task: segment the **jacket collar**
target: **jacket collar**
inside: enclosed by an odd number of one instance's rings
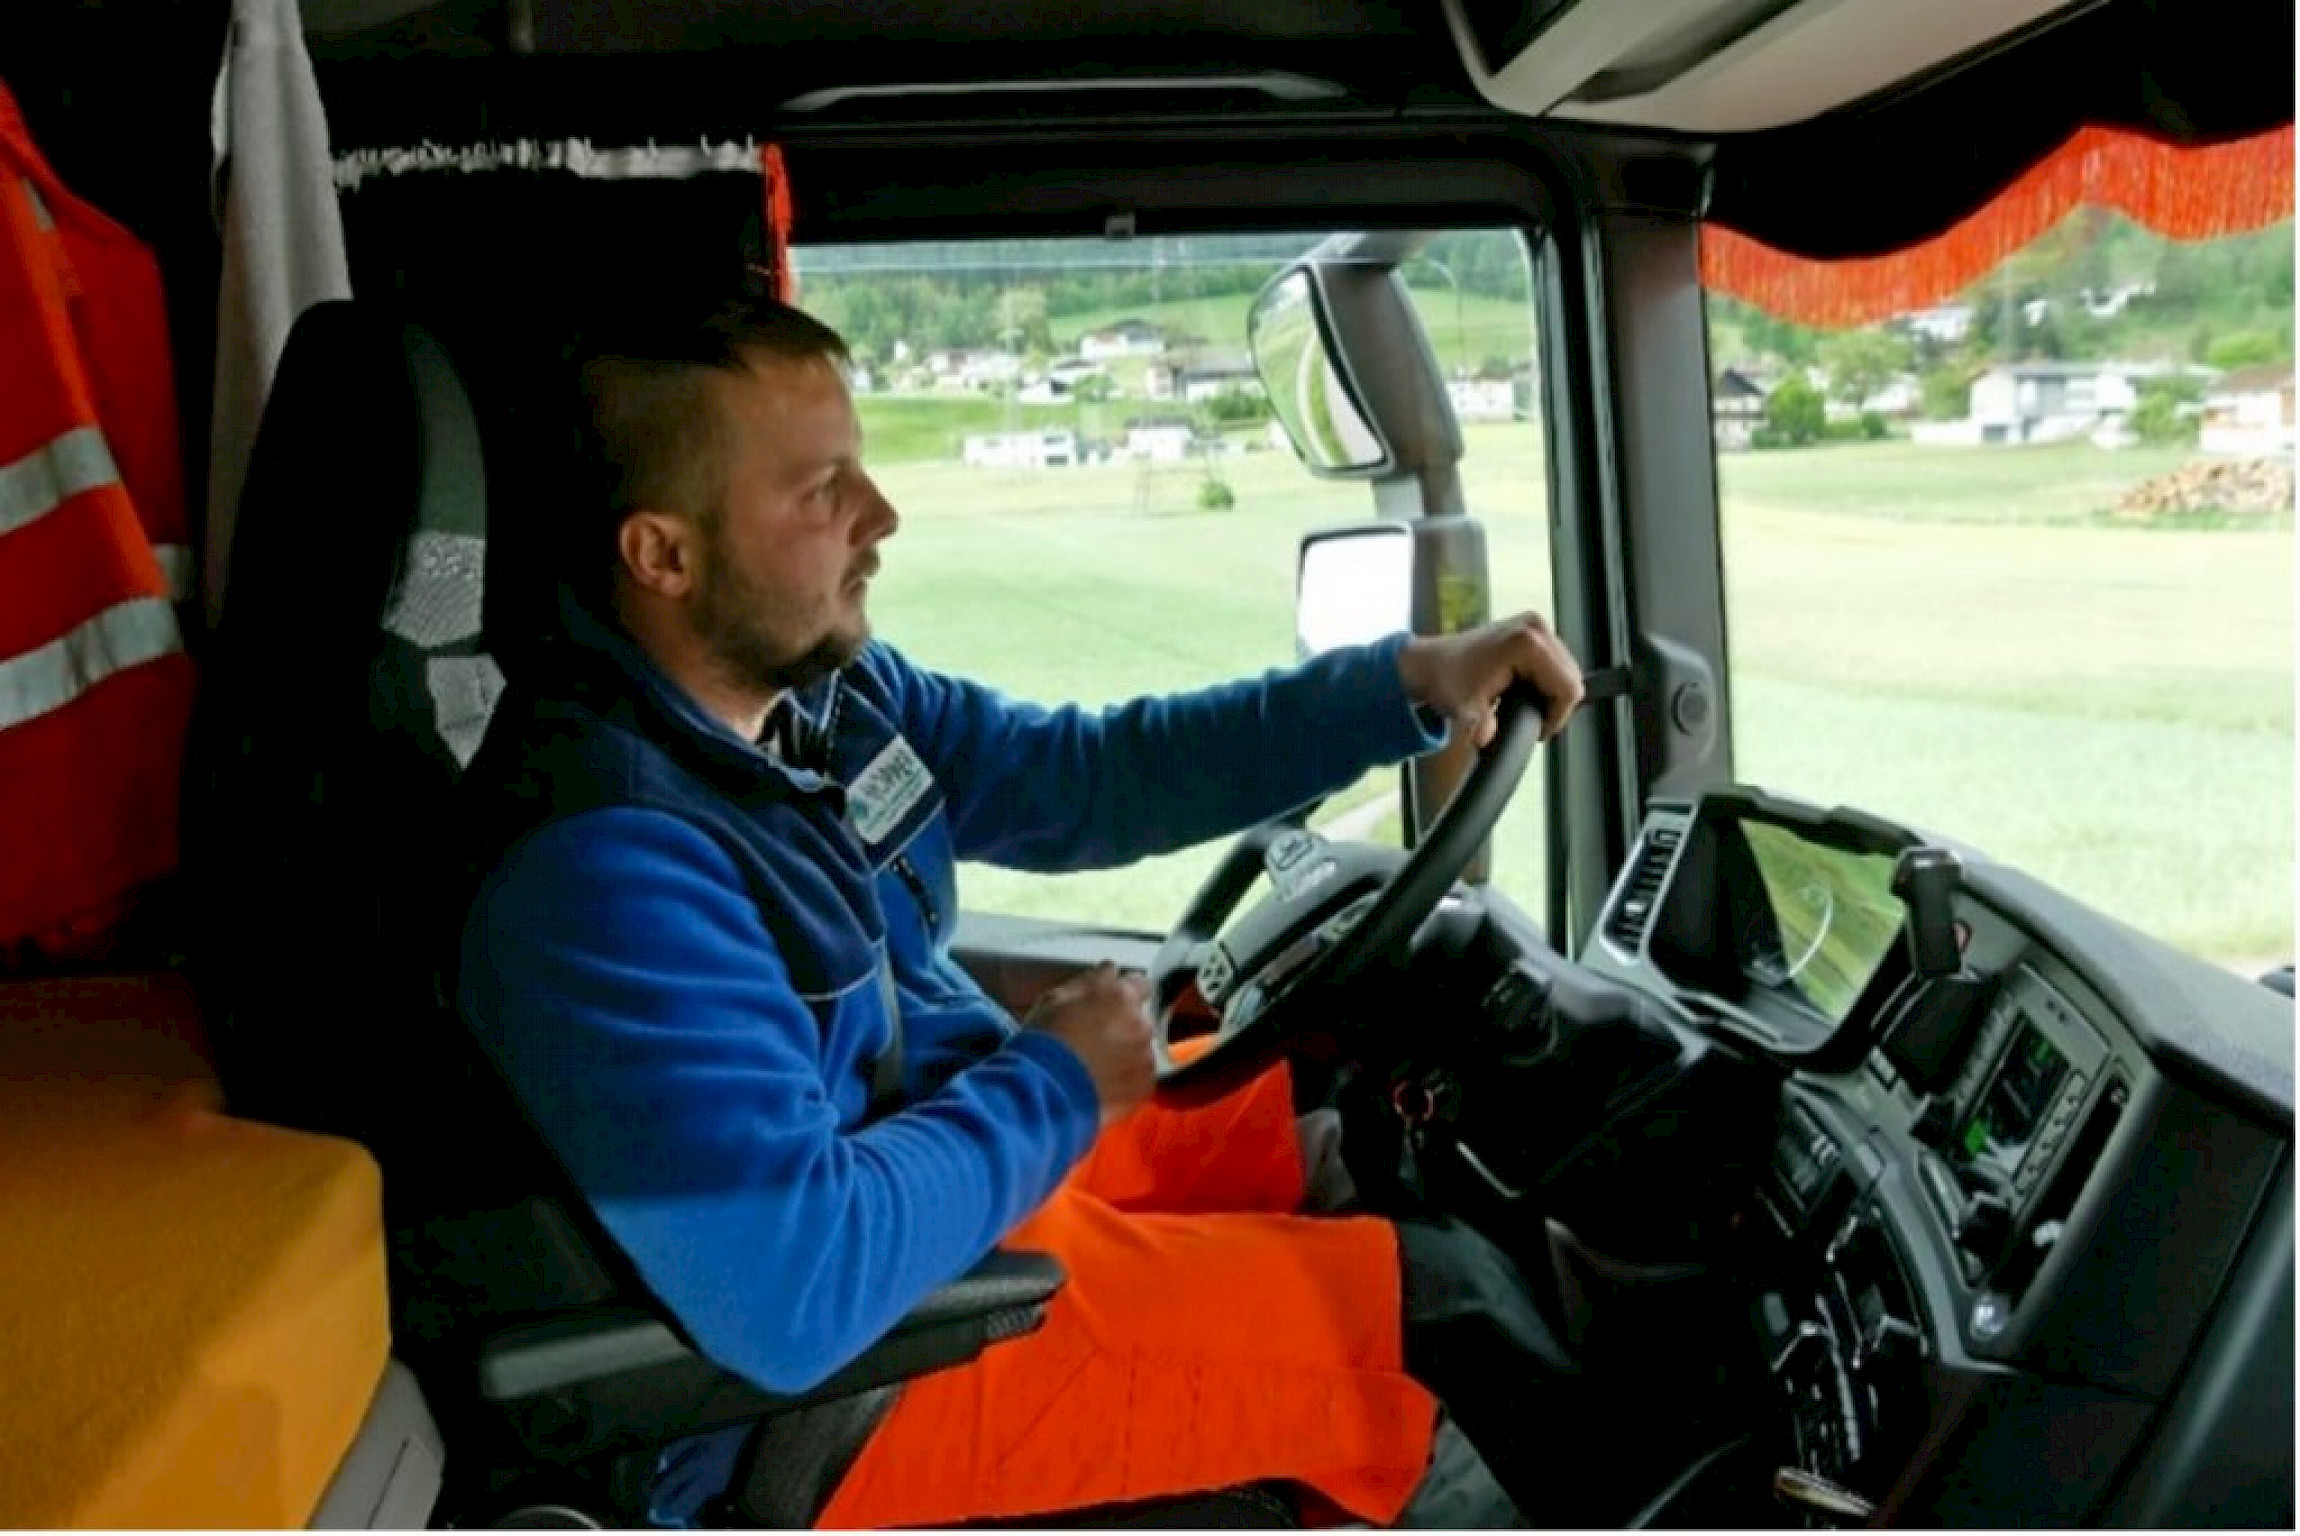
[[[632,641],[619,626],[606,621],[564,590],[560,593],[561,642],[566,654],[568,679],[579,698],[602,716],[637,731],[683,761],[738,789],[770,788],[787,793],[839,795],[841,787],[818,771],[779,759],[707,712]],[[836,676],[801,695],[785,694],[774,707],[776,711],[797,711],[804,738],[819,736],[819,722],[840,681]]]

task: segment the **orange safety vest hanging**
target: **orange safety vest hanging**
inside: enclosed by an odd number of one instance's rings
[[[25,942],[48,952],[79,949],[116,922],[135,891],[177,863],[179,779],[194,682],[171,598],[188,587],[187,542],[172,376],[159,273],[151,254],[126,231],[70,193],[32,143],[13,98],[0,86],[0,957]]]

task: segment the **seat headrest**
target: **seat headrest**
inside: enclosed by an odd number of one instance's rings
[[[400,720],[400,727],[439,738],[461,763],[475,747],[502,680],[482,648],[487,488],[481,432],[470,396],[441,342],[419,325],[353,300],[316,305],[299,317],[284,348],[251,457],[239,511],[216,650],[216,669],[264,679],[264,688],[350,726],[370,719],[380,649],[409,648],[398,664],[423,671],[423,685],[393,707],[418,707],[428,693],[430,720]]]

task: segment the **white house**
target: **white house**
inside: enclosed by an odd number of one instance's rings
[[[2155,288],[2153,280],[2117,285],[2104,291],[2084,290],[2078,296],[2088,312],[2095,319],[2109,319],[2120,315],[2133,299],[2153,295]]]
[[[2290,364],[2268,364],[2234,370],[2218,381],[2204,398],[2198,445],[2205,452],[2252,456],[2292,455],[2295,448],[2295,378]]]
[[[1516,402],[1513,379],[1504,377],[1497,379],[1452,379],[1446,382],[1447,393],[1457,418],[1462,421],[1492,421],[1513,419]]]
[[[964,441],[962,460],[968,467],[1038,469],[1076,466],[1082,460],[1077,434],[1068,429],[998,433],[969,434]]]
[[[1259,395],[1263,389],[1252,361],[1245,352],[1204,348],[1170,355],[1150,365],[1144,376],[1144,388],[1151,398],[1201,403],[1233,391]]]
[[[1107,370],[1099,363],[1080,357],[1067,357],[1052,361],[1047,368],[1047,377],[1057,380],[1073,388],[1091,378],[1107,377]]]
[[[1890,378],[1877,390],[1856,404],[1830,397],[1825,404],[1825,418],[1831,422],[1852,421],[1872,414],[1892,420],[1904,420],[1917,414],[1922,404],[1921,384],[1914,375],[1900,374]]]
[[[1080,357],[1089,362],[1100,363],[1123,358],[1158,356],[1165,350],[1167,343],[1165,329],[1146,321],[1130,318],[1082,336],[1079,345]]]
[[[1900,318],[1910,331],[1945,344],[1961,341],[1970,331],[1974,316],[1972,306],[1956,304],[1939,306],[1910,313]]]
[[[2137,405],[2136,381],[2164,372],[2162,364],[2026,362],[1993,366],[1973,380],[1968,416],[1960,421],[1919,423],[1911,432],[1915,442],[1938,445],[2013,445],[2050,443],[2089,438],[2122,422]]]
[[[1014,354],[1003,352],[978,352],[965,355],[957,370],[958,381],[966,390],[987,391],[1018,382],[1023,369],[1023,358]]]
[[[1197,429],[1188,418],[1168,417],[1133,418],[1127,422],[1119,449],[1120,457],[1151,463],[1181,463],[1190,456]]]

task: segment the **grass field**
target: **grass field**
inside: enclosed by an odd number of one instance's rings
[[[1887,443],[1726,457],[1721,464],[1737,774],[1813,802],[1854,804],[1970,843],[2183,947],[2237,964],[2288,956],[2292,948],[2293,762],[2292,534],[2289,525],[2204,532],[2101,526],[2092,515],[2129,485],[2181,462],[2163,451],[1920,449]],[[1225,678],[1290,659],[1295,538],[1307,527],[1366,516],[1363,487],[1313,481],[1283,452],[1226,460],[1235,511],[1197,511],[1198,470],[969,471],[952,462],[883,462],[879,478],[906,516],[873,599],[878,630],[926,665],[973,674],[1024,698],[1102,701]],[[1534,428],[1507,424],[1468,428],[1467,495],[1486,523],[1498,608],[1550,607],[1541,454]],[[1119,871],[1051,880],[970,869],[969,905],[1157,929],[1170,921],[1214,855],[1209,850]],[[1500,885],[1539,911],[1538,796],[1529,780],[1497,843]],[[883,438],[882,401],[864,402],[875,461]]]

